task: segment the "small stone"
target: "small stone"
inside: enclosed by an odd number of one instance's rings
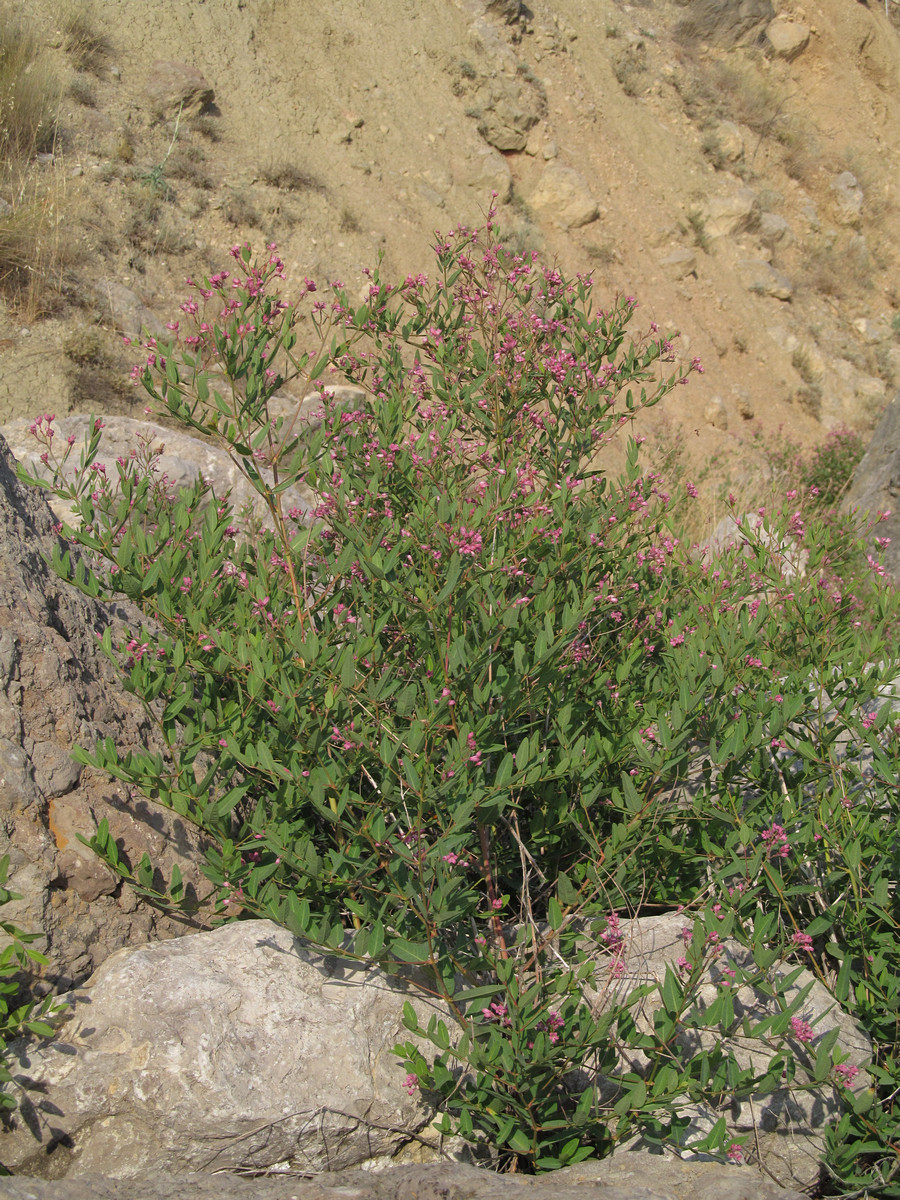
[[[743,259],[738,264],[738,270],[749,291],[773,297],[782,301],[788,301],[792,298],[794,289],[788,277],[763,259]]]
[[[762,214],[759,221],[758,235],[761,242],[769,248],[776,246],[784,246],[792,244],[795,239],[793,232],[787,220],[778,214],[766,212]]]
[[[670,278],[681,279],[690,274],[696,274],[697,262],[697,254],[689,248],[681,248],[661,259],[659,263],[660,267]]]
[[[755,413],[755,409],[750,395],[742,389],[735,389],[735,400],[738,412],[742,420],[749,421],[754,419]]]
[[[868,344],[875,344],[889,337],[891,331],[887,328],[879,325],[867,318],[860,318],[853,321],[853,327],[860,336],[863,341]]]
[[[715,395],[706,405],[704,409],[704,419],[708,425],[721,430],[727,430],[728,426],[728,420],[727,413],[724,402],[721,397]]]
[[[714,130],[718,152],[727,163],[735,163],[743,159],[745,150],[743,135],[738,125],[731,121],[724,120],[718,123]]]

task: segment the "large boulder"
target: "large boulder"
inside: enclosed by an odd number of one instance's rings
[[[159,452],[155,462],[159,474],[166,477],[177,488],[190,486],[200,477],[213,483],[217,497],[229,492],[236,514],[245,509],[252,514],[251,522],[267,523],[268,515],[264,502],[226,451],[213,442],[148,421],[119,416],[104,417],[104,431],[97,459],[109,467],[110,478],[116,458],[124,458],[141,445]],[[13,454],[34,476],[49,476],[49,471],[40,464],[40,448],[29,433],[30,421],[16,420],[0,428]],[[316,414],[321,408],[321,397],[315,393],[303,401],[273,398],[269,411],[290,421],[296,412],[295,433],[321,423]],[[74,435],[77,447],[82,444],[89,430],[92,418],[85,414],[74,414],[57,419],[54,426],[59,442]],[[311,491],[292,486],[283,493],[282,501],[285,511],[298,510],[305,521],[311,514],[314,502]],[[51,502],[54,512],[63,520],[71,520],[70,505],[54,498]],[[358,389],[336,388],[337,400],[343,402],[345,392],[356,398],[363,394]]]
[[[110,737],[122,748],[154,745],[154,728],[141,703],[125,691],[119,673],[98,650],[98,640],[109,625],[141,630],[142,614],[126,605],[111,608],[86,597],[58,579],[46,562],[57,543],[54,517],[43,496],[20,483],[6,442],[0,437],[0,853],[10,856],[9,887],[22,896],[4,909],[3,916],[30,932],[44,934],[39,946],[50,959],[44,971],[47,988],[63,989],[84,981],[116,948],[180,935],[188,926],[158,913],[136,898],[75,836],[90,835],[105,817],[122,853],[136,864],[146,851],[167,876],[177,862],[190,888],[209,890],[197,866],[204,858],[194,827],[138,799],[100,773],[77,765],[70,756],[75,744],[91,748],[99,738]]]
[[[870,514],[873,521],[879,512],[890,513],[887,519],[876,523],[873,536],[891,539],[886,547],[877,551],[873,544],[873,553],[877,552],[886,569],[895,581],[900,581],[900,391],[887,406],[874,432],[870,445],[855,471],[845,501],[845,507]]]
[[[285,930],[266,920],[234,922],[209,932],[113,955],[72,999],[71,1016],[53,1041],[36,1047],[14,1043],[11,1070],[25,1095],[2,1143],[2,1162],[13,1171],[49,1178],[97,1172],[126,1177],[147,1169],[179,1172],[263,1170],[281,1165],[307,1172],[334,1170],[391,1157],[415,1136],[433,1114],[416,1090],[406,1088],[401,1063],[391,1049],[403,1036],[402,1005],[408,997],[425,1024],[435,1009],[375,968],[368,971],[309,950]]]
[[[818,1186],[827,1128],[838,1119],[843,1108],[831,1081],[813,1082],[816,1048],[830,1029],[839,1028],[838,1046],[859,1072],[853,1085],[858,1092],[871,1083],[865,1069],[872,1057],[871,1041],[814,976],[804,969],[786,991],[786,1000],[794,999],[807,984],[810,988],[796,1016],[812,1028],[810,1042],[788,1039],[797,1063],[795,1080],[773,1091],[743,1099],[733,1098],[718,1111],[706,1105],[687,1105],[680,1111],[692,1119],[687,1141],[707,1135],[718,1118],[724,1117],[729,1133],[736,1138],[745,1137],[744,1158],[781,1186],[811,1191]],[[677,975],[691,935],[690,922],[675,912],[620,923],[612,955],[602,947],[596,984],[600,996],[623,1001],[636,986],[648,983],[662,984],[668,967]],[[762,1074],[777,1051],[769,1037],[752,1038],[745,1030],[782,1010],[774,997],[776,983],[797,969],[797,964],[781,963],[770,968],[769,978],[756,985],[735,986],[732,995],[735,1017],[734,1033],[723,1040],[718,1029],[684,1028],[677,1040],[688,1057],[720,1046],[733,1053],[740,1067]],[[754,973],[751,953],[733,939],[720,938],[710,951],[697,990],[701,1010],[713,1003],[724,988],[732,987],[730,972],[736,967]],[[639,1137],[615,1150],[612,1161],[631,1161],[633,1154],[658,1152],[656,1145]],[[653,1028],[653,1010],[659,1007],[659,997],[653,993],[643,1001],[637,1017],[647,1032]],[[626,1060],[627,1069],[641,1071],[647,1063],[642,1051],[631,1051]]]
[[[239,921],[208,933],[115,954],[72,999],[71,1015],[53,1042],[12,1044],[12,1074],[22,1101],[3,1140],[0,1158],[9,1169],[43,1178],[77,1178],[94,1172],[131,1179],[151,1170],[183,1173],[287,1170],[302,1173],[387,1164],[415,1142],[417,1155],[440,1153],[438,1138],[424,1128],[432,1114],[416,1089],[408,1089],[392,1047],[401,1034],[401,1004],[409,998],[422,1024],[442,1009],[399,980],[315,952],[269,921]],[[734,1137],[748,1135],[745,1154],[781,1186],[811,1187],[817,1178],[826,1124],[836,1119],[840,1105],[828,1081],[812,1084],[812,1062],[819,1039],[835,1024],[840,1030],[839,1046],[861,1070],[857,1087],[866,1087],[870,1043],[819,983],[805,973],[788,990],[788,999],[809,982],[811,989],[797,1015],[812,1026],[812,1045],[795,1044],[798,1085],[723,1105],[721,1113],[704,1106],[681,1106],[698,1138],[723,1114]],[[682,914],[624,921],[614,955],[606,945],[598,950],[597,1004],[623,999],[639,984],[662,979],[684,953]],[[603,1169],[609,1183],[625,1182],[685,1197],[693,1193],[664,1185],[667,1176],[678,1181],[685,1160],[708,1166],[702,1154],[660,1155],[658,1146],[637,1139],[618,1148]],[[775,1052],[769,1038],[753,1038],[740,1028],[744,1017],[751,1025],[779,1011],[769,986],[790,968],[782,963],[760,987],[736,986],[733,998],[739,1031],[727,1042],[741,1064],[761,1071]],[[750,967],[746,949],[724,938],[700,982],[700,1004],[709,1004],[729,982],[732,966]],[[715,1045],[719,1031],[685,1028],[682,1037],[688,1055]],[[641,1071],[648,1064],[641,1051],[622,1050],[621,1069]],[[741,1175],[744,1197],[774,1194],[753,1189],[759,1178],[751,1171]],[[650,1027],[657,1002],[651,995],[637,1016]]]

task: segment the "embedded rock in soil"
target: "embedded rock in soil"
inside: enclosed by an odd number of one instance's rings
[[[149,75],[144,87],[144,95],[150,103],[155,113],[166,115],[196,115],[213,103],[214,90],[198,69],[185,63],[166,60],[156,60],[151,66]]]

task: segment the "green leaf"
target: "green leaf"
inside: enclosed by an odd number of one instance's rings
[[[443,604],[450,596],[454,591],[459,580],[462,570],[462,562],[458,554],[454,552],[450,560],[444,585],[437,597],[435,603],[439,605]]]

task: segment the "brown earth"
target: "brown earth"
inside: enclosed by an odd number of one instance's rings
[[[717,462],[712,478],[742,481],[758,456],[754,431],[777,443],[779,427],[807,446],[843,423],[869,433],[900,378],[900,286],[896,285],[900,124],[900,48],[894,3],[821,0],[816,5],[750,0],[729,7],[764,16],[737,44],[715,19],[722,0],[532,0],[527,9],[516,0],[337,0],[317,6],[290,0],[58,0],[24,0],[62,90],[56,154],[36,165],[53,195],[63,256],[41,302],[0,311],[0,425],[16,417],[91,410],[139,415],[144,403],[126,380],[132,359],[120,344],[139,300],[160,321],[173,319],[186,276],[220,269],[232,243],[277,241],[292,276],[363,284],[361,270],[382,255],[389,275],[427,270],[433,232],[480,220],[494,186],[501,191],[500,225],[517,250],[535,249],[568,271],[593,270],[601,299],[623,291],[639,297],[641,320],[682,332],[681,353],[702,358],[707,370],[647,418],[647,428],[664,448],[680,435],[690,456]],[[561,228],[559,203],[541,207],[538,183],[548,166],[577,169],[598,216],[580,227]],[[215,97],[204,113],[147,94],[155,60],[176,61],[202,74]],[[767,8],[810,38],[795,58],[780,57],[765,38]],[[742,226],[717,236],[723,198],[750,207]],[[89,56],[71,42],[72,12],[94,36]]]

